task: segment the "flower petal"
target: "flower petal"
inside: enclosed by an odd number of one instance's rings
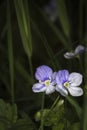
[[[47,86],[46,90],[46,94],[50,94],[54,92],[55,90],[55,86],[51,85],[50,85],[48,86]]]
[[[50,20],[54,22],[56,19],[58,15],[57,10],[56,4],[55,0],[50,0],[50,3],[44,7],[44,10],[48,17],[49,19],[50,17]]]
[[[79,96],[83,95],[83,91],[82,88],[78,87],[69,87],[67,88],[69,92],[72,96]]]
[[[69,74],[68,70],[62,70],[58,71],[58,73],[56,75],[56,81],[57,85],[59,85],[67,81],[67,80],[69,76]]]
[[[46,86],[43,84],[39,83],[35,83],[32,88],[32,91],[36,93],[39,92],[44,92],[46,90]]]
[[[44,81],[45,80],[49,78],[49,76],[50,78],[53,72],[51,68],[45,65],[43,65],[41,66],[36,69],[35,78],[38,80]]]
[[[52,85],[55,85],[56,83],[56,76],[57,72],[55,72],[52,74],[51,81]]]
[[[83,76],[79,73],[74,72],[70,74],[68,79],[70,83],[70,86],[75,86],[73,87],[79,86],[82,82],[82,78]]]
[[[64,56],[66,59],[70,59],[75,57],[75,54],[72,52],[66,52],[64,55]]]
[[[57,84],[56,88],[56,92],[57,91],[63,96],[67,96],[68,95],[68,91],[62,86],[60,85],[58,86]]]
[[[83,53],[85,51],[85,47],[81,45],[80,45],[76,47],[75,51],[75,55]]]

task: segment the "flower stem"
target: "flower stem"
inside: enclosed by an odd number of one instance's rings
[[[54,106],[55,106],[59,99],[59,96],[58,96],[51,107],[50,110],[52,110]]]
[[[45,93],[42,94],[42,99],[41,112],[41,124],[39,130],[44,130],[44,126],[43,128],[44,123],[43,112],[45,99]]]
[[[67,111],[67,102],[66,98],[64,103],[65,115],[65,122],[64,120],[65,129],[63,130],[67,130],[67,117],[66,119],[67,115],[66,117]]]
[[[81,73],[85,74],[83,73],[84,71],[81,59],[82,58],[78,57],[79,64],[81,72]]]
[[[72,98],[69,96],[66,97],[66,98],[69,103],[74,107],[79,118],[80,120],[81,118],[82,110],[78,103]]]

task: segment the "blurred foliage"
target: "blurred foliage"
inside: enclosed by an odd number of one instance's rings
[[[36,129],[33,123],[30,118],[26,116],[20,119],[19,120],[17,113],[18,115],[17,111],[17,107],[16,104],[10,105],[9,103],[5,103],[1,98],[0,101],[0,129],[3,130],[35,130]]]
[[[87,0],[54,0],[56,3],[57,16],[53,22],[50,18],[46,13],[44,9],[45,6],[49,6],[50,0],[1,0],[0,3],[0,63],[0,130],[39,130],[40,122],[42,117],[37,118],[37,116],[33,116],[38,113],[40,117],[43,112],[44,122],[44,130],[81,130],[87,130],[87,85],[83,86],[87,83],[87,53],[80,55],[80,58],[75,58],[68,60],[63,57],[65,52],[73,50],[76,46],[80,44],[86,47],[87,39]],[[84,90],[84,96],[75,99],[69,98],[65,99],[57,93],[52,94],[48,96],[45,96],[45,105],[43,111],[40,110],[42,101],[42,93],[36,94],[32,92],[32,86],[35,81],[34,76],[35,68],[43,64],[46,64],[53,68],[54,72],[60,69],[67,69],[71,72],[74,71],[82,73],[84,76],[84,81],[82,86]],[[56,103],[54,107],[51,110],[51,105],[55,102],[57,95],[64,99],[64,104],[60,106]]]

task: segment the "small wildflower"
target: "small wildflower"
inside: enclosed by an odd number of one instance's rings
[[[61,70],[57,72],[56,77],[56,83],[57,83],[56,87],[56,91],[58,91],[61,95],[66,96],[68,95],[68,91],[72,96],[79,96],[83,95],[83,91],[82,88],[78,87],[82,82],[82,75],[79,73],[74,72],[70,74],[69,74],[68,70]]]
[[[48,16],[50,20],[54,22],[56,20],[57,16],[57,12],[56,1],[54,0],[50,0],[50,3],[44,7],[44,10]]]
[[[41,92],[45,92],[46,94],[50,94],[54,92],[55,90],[55,85],[54,87],[55,83],[55,80],[56,72],[53,73],[52,69],[49,67],[45,65],[43,65],[37,68],[35,73],[35,77],[39,82],[40,83],[35,83],[32,88],[33,92],[37,92],[35,93]]]
[[[82,53],[85,51],[85,47],[81,45],[78,45],[75,49],[75,51],[73,52],[66,52],[64,55],[64,56],[66,59],[70,59],[73,58]]]

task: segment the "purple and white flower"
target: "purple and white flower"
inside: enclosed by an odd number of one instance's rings
[[[54,0],[50,0],[49,4],[44,7],[44,10],[47,15],[52,22],[53,22],[57,19],[58,13],[57,15],[57,10],[56,1]]]
[[[78,45],[75,49],[75,51],[73,52],[66,52],[64,55],[64,56],[66,59],[70,59],[75,57],[80,54],[81,54],[85,51],[85,47],[81,45]]]
[[[55,83],[56,72],[53,73],[52,69],[49,67],[45,65],[43,65],[37,68],[35,73],[35,77],[39,82],[40,83],[35,83],[32,88],[33,92],[37,93],[40,92],[45,92],[46,94],[50,94],[54,92],[55,90],[55,85],[54,87]]]
[[[82,82],[82,80],[83,76],[79,73],[74,72],[70,74],[69,74],[68,70],[61,70],[57,72],[56,77],[56,85],[57,83],[56,87],[56,91],[57,91],[63,96],[67,96],[69,91],[70,95],[75,96],[79,96],[83,95],[83,91],[82,88],[78,87]]]

